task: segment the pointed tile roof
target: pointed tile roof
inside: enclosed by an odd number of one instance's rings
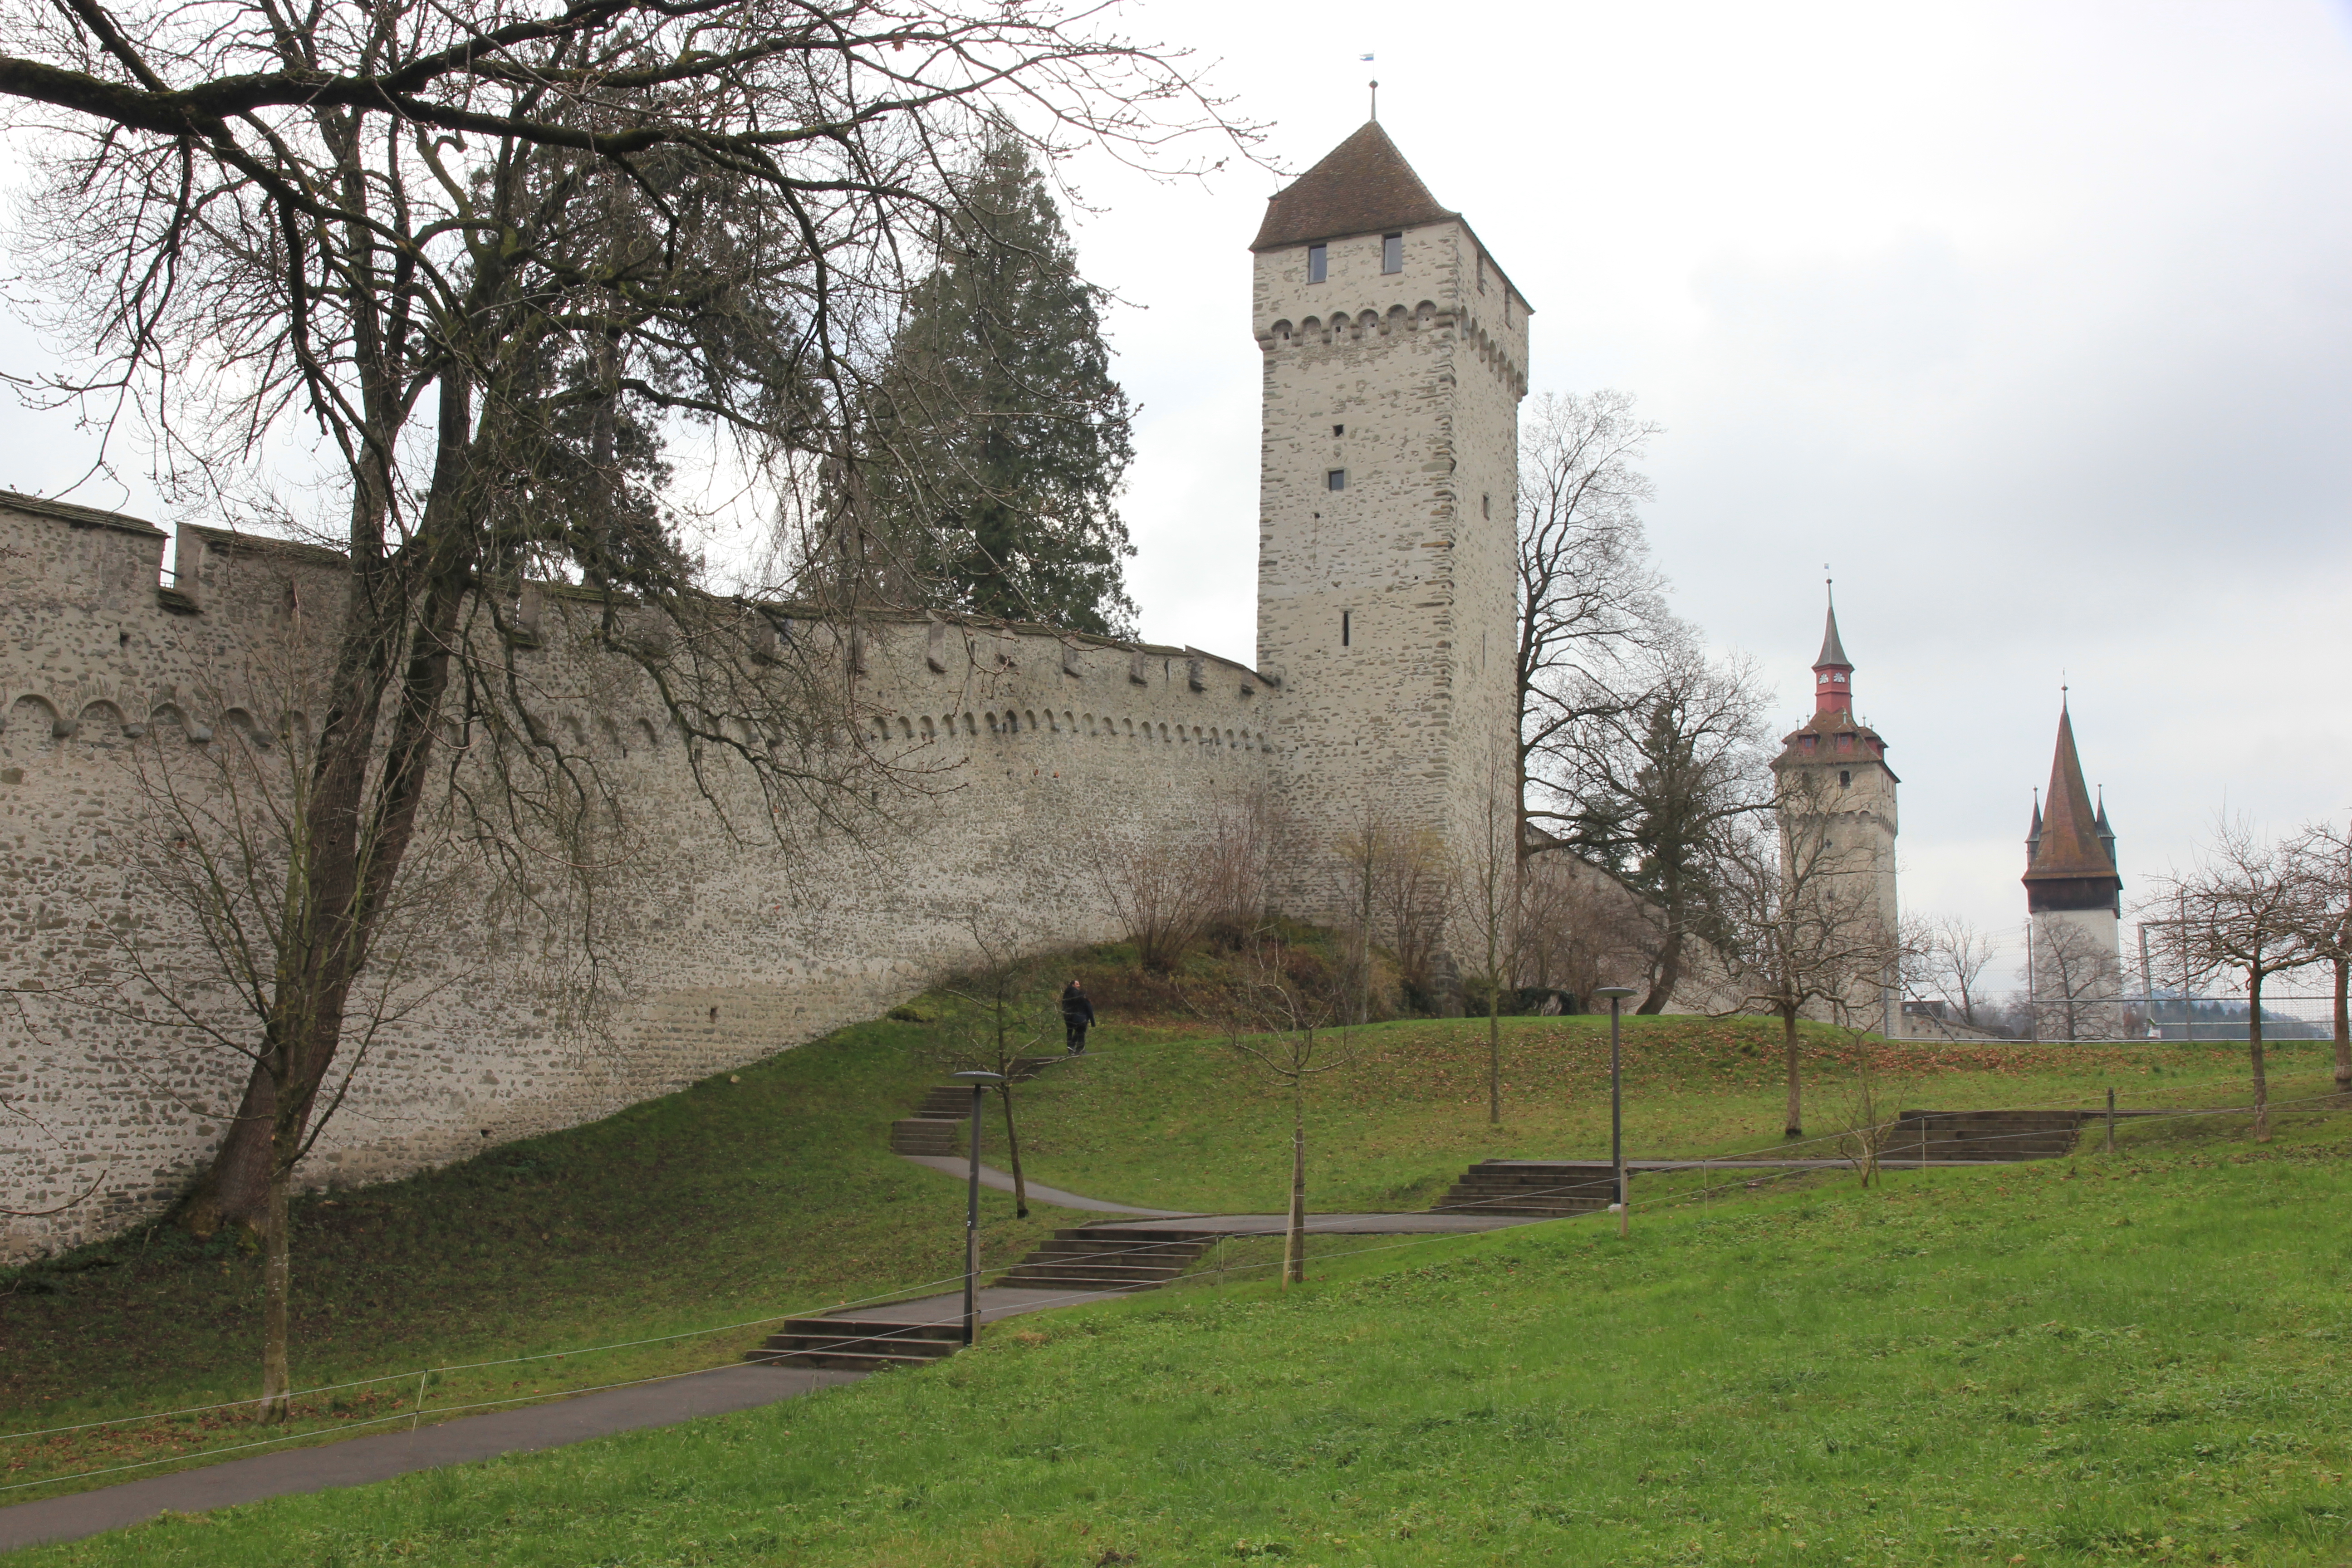
[[[2100,837],[2098,823],[2079,761],[2069,712],[2063,707],[2042,834],[2025,877],[2028,881],[2075,879],[2116,879],[2115,864]]]
[[[1356,235],[1391,231],[1460,216],[1438,203],[1377,122],[1370,121],[1291,184],[1271,198],[1260,230],[1250,248],[1258,251]]]
[[[1824,639],[1821,652],[1815,662],[1814,668],[1834,666],[1851,669],[1853,666],[1843,647],[1834,614],[1834,607],[1832,604],[1828,610]]]

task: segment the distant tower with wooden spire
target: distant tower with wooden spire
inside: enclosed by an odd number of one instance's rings
[[[2027,842],[2028,862],[2023,877],[2030,918],[2029,987],[2043,1038],[2116,1038],[2121,1031],[2120,890],[2114,836],[2101,795],[2095,805],[2078,755],[2069,702],[2063,698],[2048,789],[2035,805]]]
[[[1885,763],[1886,742],[1854,713],[1853,663],[1843,646],[1832,598],[1828,606],[1822,648],[1813,665],[1815,709],[1809,720],[1787,736],[1771,767],[1778,782],[1784,863],[1845,907],[1862,899],[1877,944],[1890,957],[1886,973],[1858,977],[1846,999],[1843,1022],[1895,1035],[1901,1031],[1898,979],[1892,968],[1898,917],[1895,847],[1898,830],[1897,777]],[[1844,945],[1859,950],[1870,945],[1857,930]]]

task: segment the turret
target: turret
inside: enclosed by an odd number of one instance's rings
[[[2095,805],[2085,784],[2067,702],[2063,699],[2046,797],[2038,805],[2023,879],[2031,921],[2029,993],[2034,1002],[2037,1038],[2117,1038],[2125,1024],[2119,923],[2121,882],[2116,868],[2115,839],[2101,796]]]
[[[1896,847],[1898,778],[1886,763],[1885,740],[1853,713],[1851,661],[1843,646],[1832,603],[1829,609],[1821,651],[1812,667],[1816,680],[1816,709],[1802,725],[1784,737],[1782,751],[1771,764],[1781,792],[1780,826],[1785,849],[1801,843],[1823,847],[1830,857],[1814,864],[1836,878],[1835,896],[1865,900],[1881,924],[1885,950],[1893,952],[1897,923]],[[1845,1002],[1845,1015],[1893,1033],[1898,1024],[1892,973],[1861,981]],[[1791,865],[1809,858],[1791,852]]]
[[[1816,712],[1853,711],[1852,679],[1853,667],[1843,649],[1832,599],[1828,609],[1825,632],[1821,652],[1812,668],[1816,678]]]
[[[2063,702],[2044,810],[2038,805],[2025,876],[2030,911],[2104,910],[2113,913],[2118,910],[2121,886],[2114,857],[2114,837],[2107,825],[2102,799],[2095,810],[2078,756],[2069,708]]]

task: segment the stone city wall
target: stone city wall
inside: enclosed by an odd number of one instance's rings
[[[582,635],[589,607],[552,587],[522,595],[537,642],[520,662],[568,736],[616,784],[640,830],[634,853],[600,886],[596,926],[614,1006],[593,1029],[572,1016],[562,978],[577,968],[576,945],[544,923],[481,912],[460,923],[382,1036],[302,1174],[311,1184],[383,1179],[458,1159],[494,1142],[572,1126],[886,1010],[972,957],[974,914],[1035,951],[1116,935],[1085,861],[1090,845],[1205,837],[1240,795],[1268,783],[1279,690],[1244,667],[1191,649],[1114,644],[1020,628],[913,618],[871,626],[854,651],[866,746],[895,765],[863,816],[800,833],[789,851],[752,828],[768,808],[750,779],[714,762],[711,784],[731,832],[684,767],[685,747],[642,673]],[[113,1232],[163,1211],[215,1149],[247,1073],[244,1059],[92,1005],[131,952],[194,975],[206,960],[187,921],[142,880],[133,846],[155,828],[139,771],[205,744],[229,725],[266,739],[304,724],[277,700],[312,626],[332,626],[347,583],[333,552],[184,527],[170,586],[158,588],[163,532],[115,515],[0,493],[0,1209],[35,1212],[90,1196],[49,1216],[0,1217],[0,1258],[22,1258]]]

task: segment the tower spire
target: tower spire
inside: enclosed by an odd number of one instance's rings
[[[1843,650],[1834,612],[1833,579],[1828,584],[1829,597],[1823,644],[1812,668],[1816,677],[1816,712],[1853,711],[1852,687],[1853,664]]]

